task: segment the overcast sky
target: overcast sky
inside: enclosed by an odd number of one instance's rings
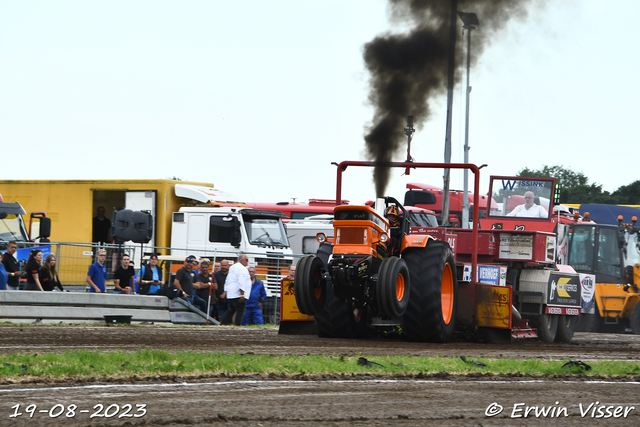
[[[368,78],[362,59],[362,46],[380,33],[407,30],[389,23],[385,0],[103,1],[5,1],[0,1],[0,179],[141,179],[179,177],[187,180],[209,182],[248,201],[281,201],[335,197],[335,168],[330,162],[363,159],[365,126],[372,120],[372,108],[367,104]],[[513,20],[492,42],[471,72],[470,162],[489,165],[482,170],[484,192],[490,175],[511,175],[528,166],[561,165],[584,174],[610,192],[640,178],[636,159],[638,111],[638,36],[631,17],[640,15],[640,2],[601,0],[558,0],[534,7],[526,20]],[[445,98],[428,123],[416,133],[411,150],[416,162],[442,162],[444,158]],[[370,170],[349,170],[345,173],[343,196],[358,204],[375,197]],[[452,162],[462,162],[464,138],[464,87],[455,90]],[[408,178],[395,170],[388,194],[401,199],[406,182],[423,182],[442,185],[442,171],[415,171]],[[462,189],[462,172],[452,172],[452,188]]]

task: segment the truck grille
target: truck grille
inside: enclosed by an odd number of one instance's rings
[[[338,228],[336,232],[336,244],[367,244],[367,232],[366,228],[359,228],[350,227],[346,228]]]
[[[280,296],[280,291],[281,279],[289,274],[289,266],[292,262],[292,259],[256,257],[255,259],[256,265],[256,274],[263,282],[268,296]]]

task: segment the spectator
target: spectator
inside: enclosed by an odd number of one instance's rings
[[[213,291],[218,288],[215,282],[211,283],[211,275],[209,272],[210,261],[207,259],[202,259],[199,266],[198,271],[195,278],[194,287],[196,290],[196,295],[204,301],[208,307],[211,302],[209,314],[212,317],[217,317],[217,312],[214,299],[210,301],[210,290]]]
[[[284,279],[287,280],[293,281],[295,278],[296,265],[294,264],[290,264],[289,267],[289,275]]]
[[[244,317],[246,306],[246,302],[245,298],[249,296],[251,292],[251,280],[247,268],[248,262],[248,258],[246,254],[240,253],[238,260],[229,270],[225,283],[227,295],[227,299],[228,307],[221,321],[222,325],[230,324],[234,314],[236,315],[233,323],[237,326],[240,326]]]
[[[48,254],[45,260],[44,265],[40,270],[39,273],[40,282],[42,286],[44,291],[54,291],[56,287],[61,291],[65,291],[61,284],[59,280],[56,267],[56,258],[54,254]]]
[[[213,274],[218,273],[216,272],[221,271],[221,263],[219,262],[215,262],[214,265]]]
[[[228,306],[227,301],[227,294],[225,290],[225,284],[227,276],[229,272],[229,263],[226,259],[221,261],[220,265],[221,267],[221,271],[215,273],[214,277],[218,287],[215,293],[216,306],[218,317],[219,321],[225,314]]]
[[[548,217],[547,211],[541,206],[534,203],[534,194],[531,190],[524,193],[524,197],[525,203],[516,207],[514,210],[507,214],[507,216],[514,217],[546,218]]]
[[[97,206],[97,216],[93,218],[93,225],[92,242],[101,244],[112,243],[114,242],[110,234],[111,222],[109,218],[105,217],[105,208],[102,206]]]
[[[5,290],[7,289],[8,275],[6,270],[4,264],[0,263],[0,290]]]
[[[197,306],[202,312],[206,313],[206,303],[194,293],[194,284],[195,274],[193,271],[193,266],[197,261],[195,256],[192,255],[185,258],[184,264],[182,268],[177,271],[173,285],[184,293],[183,299],[192,305]]]
[[[15,255],[17,248],[17,244],[14,240],[8,243],[7,249],[2,258],[2,263],[4,266],[8,275],[7,290],[19,290],[20,278],[22,275],[20,264],[16,258]]]
[[[105,249],[99,249],[97,252],[97,261],[90,266],[86,279],[87,283],[90,285],[89,292],[94,293],[106,293],[106,285],[105,283],[107,275],[107,269],[105,263],[107,253]]]
[[[25,270],[27,278],[27,282],[24,289],[27,290],[43,291],[43,288],[40,282],[39,275],[39,271],[41,267],[43,258],[43,254],[41,250],[35,249],[30,251],[28,260],[25,266]]]
[[[140,286],[139,285],[138,293],[142,295],[154,295],[164,285],[163,274],[161,269],[157,266],[158,262],[158,258],[157,254],[150,255],[148,265],[143,267],[137,280]]]
[[[252,266],[248,268],[249,275],[252,283],[250,296],[246,303],[246,312],[241,325],[256,324],[263,325],[264,322],[260,306],[260,304],[266,300],[266,292],[262,281],[256,278],[256,268]]]
[[[135,291],[132,291],[133,282],[133,278],[135,275],[135,271],[132,265],[130,265],[130,258],[128,254],[123,254],[121,261],[121,266],[117,269],[115,273],[114,280],[115,288],[114,293],[119,294],[130,294]]]

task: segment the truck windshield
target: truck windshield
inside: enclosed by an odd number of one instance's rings
[[[533,178],[494,178],[491,183],[492,193],[491,197],[497,201],[498,209],[490,211],[489,216],[495,216],[524,217],[535,218],[548,218],[552,193],[553,181]]]
[[[5,246],[7,242],[14,241],[26,241],[26,231],[23,224],[21,217],[19,219],[18,215],[12,214],[7,214],[5,218],[0,219],[0,245]]]
[[[288,247],[289,245],[283,225],[280,219],[256,218],[245,215],[243,217],[246,231],[250,243],[260,246]]]
[[[409,211],[410,225],[412,227],[438,227],[437,219],[434,214],[423,212]]]

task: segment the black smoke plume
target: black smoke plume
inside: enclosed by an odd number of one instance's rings
[[[413,115],[418,129],[429,119],[432,102],[447,92],[447,84],[451,13],[453,0],[389,0],[389,10],[392,21],[405,23],[411,28],[408,32],[400,34],[386,34],[377,37],[364,46],[364,60],[371,77],[369,99],[374,108],[374,117],[365,137],[367,154],[370,160],[381,162],[393,161],[393,155],[400,151],[406,140],[404,133],[406,116]],[[480,23],[480,29],[472,34],[472,65],[482,53],[487,44],[514,17],[525,18],[527,6],[534,0],[457,0],[457,11],[477,13]],[[389,167],[378,166],[373,169],[377,197],[383,196],[389,179]],[[458,70],[465,65],[462,46],[456,46],[455,66]],[[462,22],[456,17],[458,35],[462,28]],[[456,83],[460,81],[461,72],[455,72]],[[440,160],[430,159],[425,161],[436,162]],[[439,154],[445,150],[433,150]],[[457,45],[463,41],[459,36]]]

